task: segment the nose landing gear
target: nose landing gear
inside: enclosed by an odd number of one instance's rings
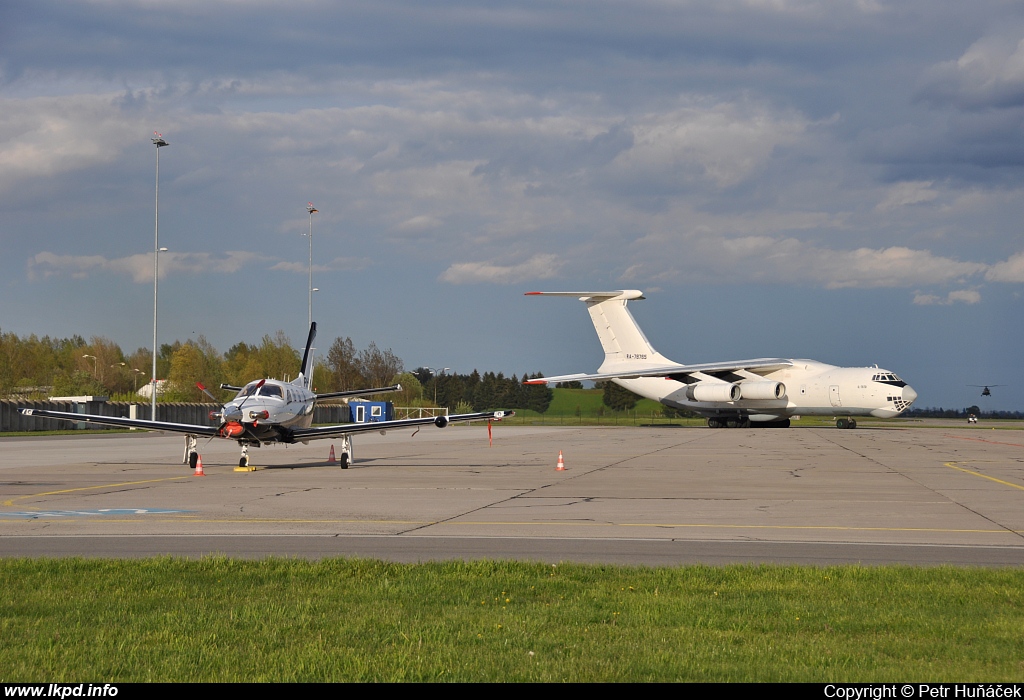
[[[235,468],[235,471],[255,471],[255,467],[249,467],[248,444],[243,443],[241,447],[241,455],[239,461],[238,467]]]

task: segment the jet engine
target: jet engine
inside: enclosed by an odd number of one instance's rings
[[[741,398],[741,390],[739,385],[732,383],[703,381],[686,387],[686,394],[687,398],[693,401],[710,402],[725,402],[736,401]]]
[[[782,399],[786,394],[786,387],[782,382],[766,381],[746,381],[739,384],[741,391],[742,399]]]
[[[449,422],[448,418],[443,415],[439,415],[435,417],[434,422],[435,426],[439,428],[443,428],[447,426]]]

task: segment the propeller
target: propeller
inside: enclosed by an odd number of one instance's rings
[[[208,397],[216,403],[222,403],[201,383],[196,381],[196,386]]]

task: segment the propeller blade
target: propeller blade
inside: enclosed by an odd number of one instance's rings
[[[209,391],[207,389],[202,383],[196,381],[196,386],[208,397],[217,404],[221,402]]]

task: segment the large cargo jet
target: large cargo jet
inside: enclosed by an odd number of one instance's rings
[[[577,297],[586,304],[605,353],[605,359],[597,373],[559,376],[533,380],[526,383],[546,383],[590,380],[597,381],[610,380],[635,393],[674,408],[693,411],[707,418],[708,427],[790,427],[790,416],[811,415],[836,417],[837,428],[856,428],[856,416],[896,417],[916,400],[918,394],[894,373],[877,367],[839,367],[812,360],[772,358],[685,365],[673,362],[654,350],[627,308],[627,301],[645,299],[638,289],[605,292],[528,292],[527,296],[556,296]]]

